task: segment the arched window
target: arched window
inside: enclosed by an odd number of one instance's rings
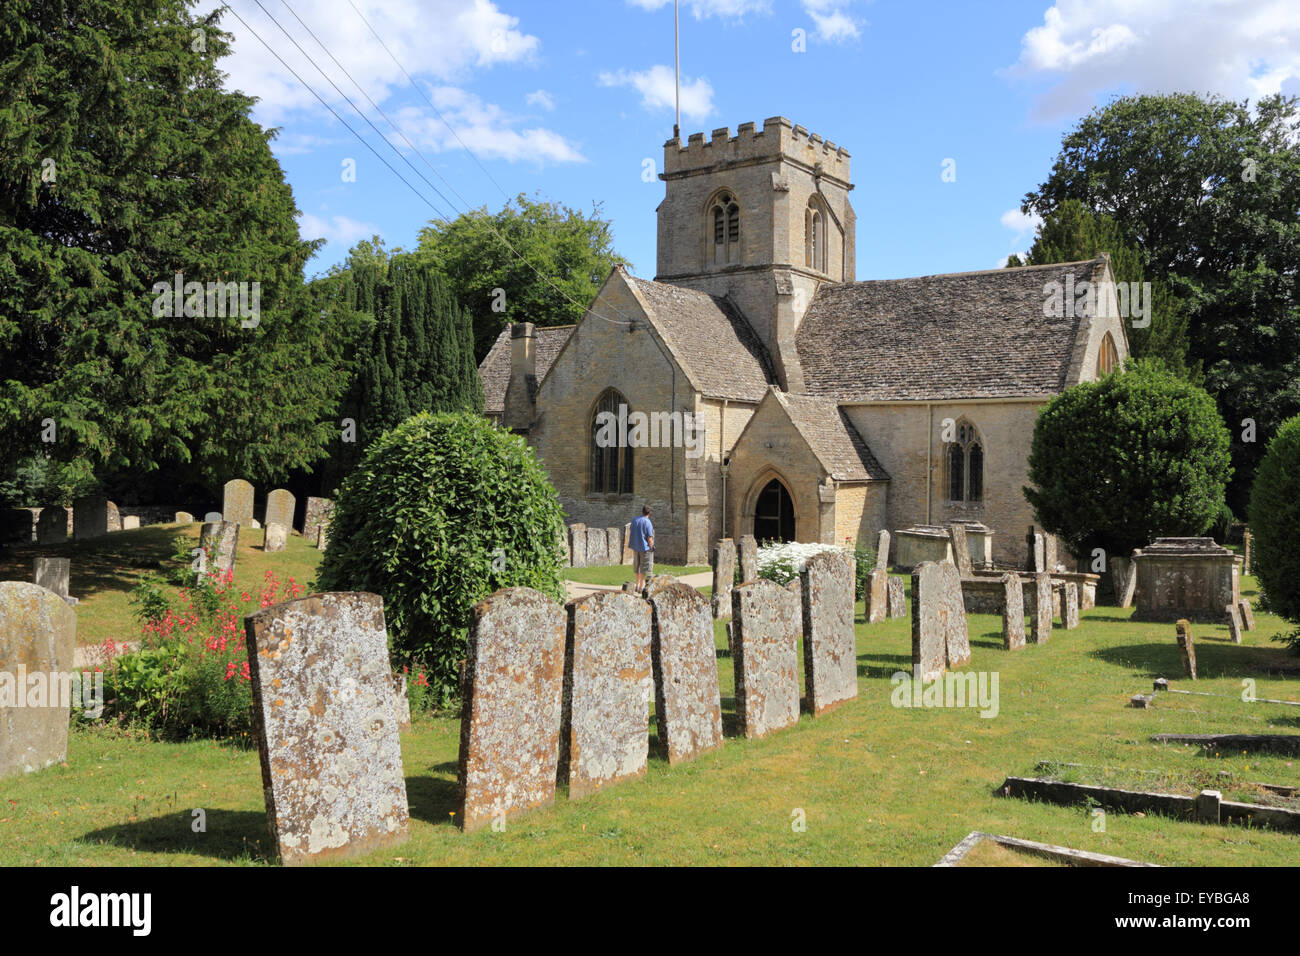
[[[1118,353],[1111,334],[1107,332],[1102,341],[1099,349],[1097,363],[1097,378],[1103,377],[1114,370],[1118,363]]]
[[[590,470],[589,493],[633,494],[633,448],[628,444],[625,424],[629,414],[626,401],[620,393],[611,388],[602,393],[593,410],[590,431]]]
[[[807,267],[819,271],[826,271],[825,232],[824,219],[820,210],[814,203],[810,202],[805,215],[805,263]]]
[[[740,228],[739,216],[740,212],[739,205],[734,196],[727,191],[722,191],[711,201],[709,212],[709,244],[711,248],[710,261],[715,265],[737,264],[740,260],[739,248]]]
[[[947,447],[948,500],[954,502],[981,502],[983,497],[983,480],[984,458],[982,440],[974,426],[964,419],[957,424],[956,437]]]

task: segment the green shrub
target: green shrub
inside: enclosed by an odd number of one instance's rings
[[[425,669],[433,696],[444,706],[454,696],[473,604],[501,587],[528,586],[563,601],[560,573],[563,516],[556,494],[539,462],[524,440],[474,414],[420,413],[373,441],[357,469],[342,484],[330,527],[330,544],[319,570],[315,590],[365,590],[383,596],[390,640],[399,663]]]
[[[1300,622],[1300,550],[1295,547],[1295,531],[1300,521],[1300,415],[1285,422],[1270,442],[1255,475],[1249,507],[1249,526],[1252,536],[1252,569],[1266,597],[1269,609],[1293,622]]]
[[[876,553],[874,548],[866,547],[857,547],[855,551],[855,599],[860,600],[866,597],[869,578],[876,562]]]
[[[1232,527],[1236,522],[1236,518],[1226,501],[1222,506],[1210,530],[1213,537],[1220,544],[1226,544],[1230,535]]]

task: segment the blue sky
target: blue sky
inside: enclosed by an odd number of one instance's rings
[[[1063,135],[1090,109],[1118,93],[1189,91],[1252,99],[1269,92],[1300,93],[1300,5],[1288,0],[1009,0],[997,3],[840,0],[682,0],[683,135],[782,115],[851,151],[857,228],[857,279],[889,278],[995,267],[1031,242],[1033,225],[1017,212],[1022,196],[1046,177]],[[663,144],[672,134],[673,7],[669,0],[289,0],[230,0],[230,7],[439,211],[451,215],[525,192],[589,211],[595,201],[613,224],[615,247],[642,277],[655,274],[655,213],[664,184],[642,178],[646,158],[661,169]],[[282,130],[273,148],[298,199],[303,237],[330,240],[307,268],[312,275],[341,260],[354,242],[377,232],[391,246],[413,247],[419,229],[438,214],[363,145],[228,11],[222,26],[235,35],[235,54],[223,61],[229,86],[259,97],[254,119]],[[271,20],[272,16],[382,132],[374,132]],[[418,93],[358,15],[359,10],[420,87]],[[401,130],[405,143],[344,74],[344,68]],[[944,161],[952,159],[955,181],[943,181]],[[343,181],[348,160],[355,161],[355,181]],[[330,52],[323,52],[294,12]]]

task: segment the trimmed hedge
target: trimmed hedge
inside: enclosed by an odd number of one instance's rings
[[[1266,596],[1269,609],[1293,622],[1300,622],[1300,550],[1296,546],[1296,530],[1300,525],[1300,415],[1285,421],[1270,443],[1255,475],[1249,507],[1249,526],[1252,536],[1252,568]]]

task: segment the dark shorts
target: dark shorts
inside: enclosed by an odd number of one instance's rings
[[[647,575],[653,573],[654,555],[654,551],[634,551],[634,573],[637,574]]]

